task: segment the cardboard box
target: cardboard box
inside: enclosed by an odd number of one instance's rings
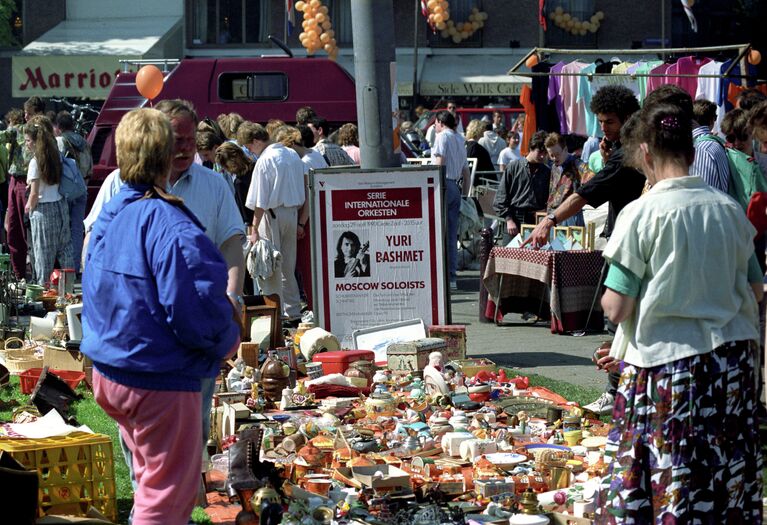
[[[390,344],[387,348],[387,367],[393,372],[407,373],[422,370],[428,363],[428,357],[430,353],[435,351],[442,352],[444,356],[447,347],[444,340],[436,338],[425,338],[417,340],[406,342]]]
[[[351,473],[351,477],[359,482],[364,486],[375,489],[396,488],[401,487],[406,488],[410,488],[410,475],[406,472],[390,465],[376,465],[365,467],[353,467],[350,469]],[[376,472],[381,472],[384,477],[376,476]]]
[[[432,325],[428,327],[428,337],[433,338],[439,338],[445,340],[447,348],[443,353],[444,363],[456,359],[465,359],[467,351],[467,346],[466,325]]]
[[[71,371],[76,371],[83,372],[87,359],[80,351],[70,351],[63,348],[49,345],[45,345],[43,352],[43,365],[53,369]]]

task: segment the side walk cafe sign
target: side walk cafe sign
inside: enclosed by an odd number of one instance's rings
[[[74,55],[41,56],[33,55],[12,56],[12,97],[27,98],[34,95],[45,97],[61,97],[105,99],[108,94],[117,75],[121,71],[119,60],[134,58],[128,57],[96,55],[92,56]]]
[[[353,348],[352,334],[355,330],[419,318],[427,324],[442,324],[446,322],[446,266],[444,246],[442,181],[439,167],[429,167],[364,170],[320,170],[312,173],[310,180],[312,213],[312,250],[315,291],[314,309],[318,316],[319,324],[339,338],[345,348]]]

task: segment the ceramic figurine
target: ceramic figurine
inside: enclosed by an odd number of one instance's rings
[[[238,358],[235,362],[235,366],[230,370],[226,377],[226,384],[229,391],[233,392],[237,392],[242,390],[242,381],[245,365],[244,361]]]
[[[292,402],[293,390],[288,387],[282,390],[282,394],[279,407],[280,410],[285,410],[292,406]]]
[[[429,354],[429,365],[435,368],[441,372],[443,368],[443,356],[441,352],[436,351]]]

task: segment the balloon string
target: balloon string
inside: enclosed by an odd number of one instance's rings
[[[153,104],[152,99],[148,99],[150,109],[151,108],[153,108]]]

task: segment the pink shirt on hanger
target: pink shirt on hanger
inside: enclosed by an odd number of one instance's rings
[[[702,58],[691,56],[687,56],[678,60],[675,66],[675,73],[680,74],[697,75],[701,67],[712,60],[704,57]],[[696,94],[698,86],[698,77],[670,77],[669,82],[677,85],[683,88],[694,98]]]
[[[650,76],[652,77],[648,77],[646,93],[648,94],[657,88],[664,84],[668,83],[668,79],[665,77],[654,77]],[[664,63],[651,70],[648,74],[666,74],[668,70],[674,66],[673,64],[666,64]]]
[[[567,123],[567,127],[571,133],[588,136],[585,113],[586,109],[583,102],[578,102],[579,83],[580,77],[575,75],[569,76],[562,76],[560,83],[560,94],[562,98],[562,103]],[[581,62],[574,61],[562,67],[562,73],[578,73],[589,64]]]

